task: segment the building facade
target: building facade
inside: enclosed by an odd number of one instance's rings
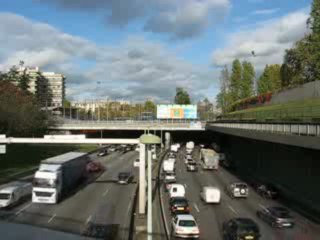
[[[47,81],[48,91],[48,93],[50,97],[50,106],[55,107],[62,107],[65,96],[65,76],[62,74],[51,72],[43,72],[42,75]]]

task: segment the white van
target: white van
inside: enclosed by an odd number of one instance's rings
[[[169,193],[170,197],[170,198],[179,197],[185,197],[185,187],[181,184],[172,184],[170,187]]]
[[[204,187],[203,187],[200,193],[200,196],[202,200],[206,203],[220,203],[221,197],[221,193],[219,188],[210,186],[206,186]]]
[[[32,185],[31,183],[21,182],[13,182],[0,190],[0,208],[3,208],[12,206],[18,204],[22,201],[26,199],[27,197],[31,197],[32,191]]]

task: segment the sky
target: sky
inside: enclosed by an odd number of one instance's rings
[[[291,47],[308,32],[306,24],[312,0],[103,0],[2,0],[0,7],[0,71],[5,71],[23,60],[27,66],[39,66],[41,70],[62,73],[66,76],[66,93],[69,100],[113,99],[140,102],[150,98],[158,103],[172,103],[176,87],[183,87],[189,92],[194,103],[206,97],[213,101],[219,90],[219,74],[224,65],[230,66],[235,58],[250,61],[254,64],[257,74],[261,73],[266,64],[281,64],[285,50]],[[255,57],[250,53],[255,51]]]

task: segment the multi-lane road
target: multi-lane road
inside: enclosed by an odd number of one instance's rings
[[[187,172],[184,162],[184,150],[178,153],[176,164],[176,172],[177,182],[185,185],[186,189],[186,197],[189,201],[192,215],[194,215],[200,226],[200,239],[211,240],[218,240],[222,239],[222,225],[224,221],[237,217],[248,217],[252,219],[259,225],[262,236],[260,240],[316,240],[320,239],[320,226],[311,222],[297,213],[293,211],[292,212],[296,222],[296,226],[292,229],[274,229],[256,217],[256,211],[262,208],[281,204],[272,200],[268,200],[264,199],[257,194],[250,188],[250,196],[246,199],[232,199],[223,191],[229,183],[240,180],[229,172],[222,168],[217,171],[203,171],[199,165],[199,172]],[[208,205],[202,202],[199,194],[202,186],[218,186],[221,190],[221,203],[217,205]],[[169,211],[169,200],[168,193],[165,193],[162,187],[162,193],[165,212],[165,218],[170,232],[171,230],[171,215]],[[194,159],[199,160],[199,150],[195,150],[193,154]]]
[[[107,156],[98,158],[98,160],[102,162],[106,169],[99,177],[88,183],[83,185],[68,197],[56,205],[36,204],[30,201],[10,210],[0,210],[0,217],[1,221],[27,224],[70,233],[74,234],[79,236],[85,232],[90,236],[103,237],[106,239],[128,239],[132,205],[137,185],[136,185],[138,174],[137,169],[133,169],[133,161],[139,154],[133,151],[122,154],[115,152]],[[126,185],[118,185],[116,182],[118,173],[122,171],[129,171],[132,171],[135,176],[133,183]],[[96,159],[96,155],[90,155],[91,158]],[[6,229],[0,228],[0,233]]]

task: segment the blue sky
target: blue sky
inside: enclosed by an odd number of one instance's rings
[[[0,51],[0,70],[4,70],[22,58],[28,65],[39,65],[42,69],[64,73],[67,77],[68,96],[73,99],[96,98],[125,98],[129,100],[142,101],[148,97],[160,102],[171,102],[174,94],[175,87],[180,86],[187,88],[195,101],[207,96],[213,100],[218,90],[219,66],[229,65],[236,56],[242,60],[251,60],[255,65],[257,72],[261,72],[265,64],[281,63],[284,50],[288,48],[306,33],[305,21],[308,16],[311,0],[181,0],[147,0],[125,1],[97,0],[6,0],[0,5],[0,42],[5,48]],[[255,59],[250,58],[250,48],[258,53]],[[97,81],[102,82],[98,87]]]

